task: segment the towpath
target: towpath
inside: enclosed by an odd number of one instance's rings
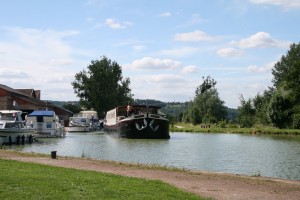
[[[183,190],[205,197],[209,197],[220,200],[250,200],[254,199],[291,200],[299,200],[300,196],[300,181],[283,180],[260,177],[252,177],[220,173],[214,173],[199,171],[191,171],[169,170],[139,166],[138,165],[114,162],[96,160],[81,158],[58,157],[58,159],[53,159],[49,156],[40,156],[33,154],[26,154],[13,151],[4,150],[0,150],[0,159],[9,159],[24,162],[29,162],[62,167],[96,171],[100,172],[116,174],[124,176],[158,180],[168,183]]]

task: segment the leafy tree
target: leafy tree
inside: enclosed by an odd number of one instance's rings
[[[209,76],[207,76],[205,80],[204,77],[202,77],[203,81],[203,83],[199,86],[197,88],[195,92],[196,94],[196,96],[203,94],[204,92],[212,88],[214,88],[217,82]]]
[[[202,123],[215,123],[226,118],[227,113],[227,109],[224,105],[224,101],[222,101],[219,97],[217,90],[214,88],[210,88],[212,89],[207,90],[203,93],[202,94],[195,97],[195,108],[198,108],[200,112],[201,120]]]
[[[281,90],[277,90],[273,96],[272,97],[269,106],[269,115],[272,123],[276,126],[280,128],[290,127],[292,122],[292,103],[289,98],[287,92]]]
[[[299,74],[300,66],[300,43],[290,45],[290,50],[288,51],[286,56],[282,56],[281,60],[276,63],[272,72],[273,76],[273,83],[276,90],[275,96],[273,96],[270,107],[270,117],[273,123],[277,126],[282,128],[289,127],[300,128],[299,120],[300,112],[300,100],[299,102],[300,96],[300,72]]]
[[[251,127],[255,124],[254,123],[255,110],[253,105],[251,99],[249,99],[246,101],[243,96],[242,94],[240,97],[241,106],[239,107],[238,108],[238,116],[237,120],[241,127]]]
[[[274,90],[273,88],[269,88],[269,90],[265,90],[263,94],[262,95],[258,94],[257,94],[253,100],[252,100],[255,111],[254,122],[256,124],[269,125],[270,123],[270,119],[268,111],[270,100],[271,99],[274,92]]]
[[[226,118],[227,113],[227,109],[224,105],[224,101],[221,100],[215,87],[215,86],[217,82],[209,76],[205,79],[203,77],[203,83],[199,86],[197,87],[196,92],[195,90],[196,95],[193,102],[191,102],[187,111],[185,112],[183,117],[184,121],[188,122],[192,122],[193,124],[204,123],[215,123]]]
[[[282,56],[280,61],[277,62],[272,70],[273,78],[272,82],[273,82],[275,88],[278,88],[282,86],[287,87],[284,89],[290,89],[289,86],[296,86],[298,89],[300,78],[299,80],[300,75],[299,71],[300,57],[300,43],[298,44],[294,44],[290,45],[290,50],[288,51],[286,56]]]
[[[83,70],[75,75],[75,79],[72,83],[73,88],[75,93],[80,99],[80,104],[87,109],[94,109],[97,111],[100,118],[104,118],[105,112],[117,106],[126,104],[128,101],[132,101],[131,89],[129,88],[130,82],[130,78],[123,78],[122,74],[122,70],[121,66],[117,63],[103,56],[101,60],[92,60],[90,65],[87,68],[87,70]]]
[[[253,100],[250,99],[247,101],[242,98],[241,100],[240,115],[240,121],[241,125],[247,125],[244,123],[250,123],[246,126],[249,126],[254,124],[273,125],[280,128],[300,128],[300,86],[300,72],[299,74],[300,66],[300,44],[292,44],[286,55],[281,57],[280,61],[277,62],[272,70],[273,80],[272,78],[273,86],[264,92],[262,96],[258,94]],[[254,122],[252,119],[254,115]]]

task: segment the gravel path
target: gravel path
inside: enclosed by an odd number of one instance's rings
[[[251,177],[220,173],[213,173],[198,171],[183,171],[154,169],[150,169],[150,167],[144,167],[123,163],[77,158],[58,157],[58,159],[52,159],[50,157],[43,156],[39,156],[32,154],[26,154],[13,151],[4,150],[0,150],[0,159],[8,159],[26,162],[30,162],[62,167],[96,171],[100,172],[111,173],[131,177],[135,177],[160,180],[175,186],[183,190],[205,197],[211,197],[215,199],[226,200],[235,200],[239,199],[248,200],[254,199],[291,200],[300,200],[300,181],[295,181],[257,177]]]

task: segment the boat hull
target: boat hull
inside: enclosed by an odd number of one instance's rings
[[[32,143],[36,135],[34,132],[34,130],[22,129],[18,130],[6,129],[0,129],[0,145],[7,144],[17,144]]]
[[[169,122],[166,120],[150,118],[149,117],[141,118],[135,119],[137,118],[132,117],[132,118],[125,119],[120,121],[116,124],[112,126],[104,125],[104,131],[105,131],[109,133],[117,133],[118,137],[122,138],[137,139],[168,139],[170,138],[169,131]]]
[[[68,132],[87,132],[91,131],[91,129],[88,125],[88,127],[86,126],[68,126],[70,127],[66,127],[65,130]]]

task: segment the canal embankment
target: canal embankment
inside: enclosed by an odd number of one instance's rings
[[[59,156],[55,159],[51,158],[50,153],[48,155],[28,153],[5,150],[0,150],[0,159],[13,160],[22,162],[37,163],[51,166],[55,166],[108,173],[131,177],[135,177],[153,180],[160,180],[164,182],[175,186],[183,190],[205,197],[210,197],[216,199],[292,199],[298,199],[300,195],[300,182],[296,181],[281,179],[268,178],[256,176],[245,176],[222,173],[214,173],[202,171],[171,169],[159,167],[118,162],[105,161],[82,158],[66,157],[61,157]]]

